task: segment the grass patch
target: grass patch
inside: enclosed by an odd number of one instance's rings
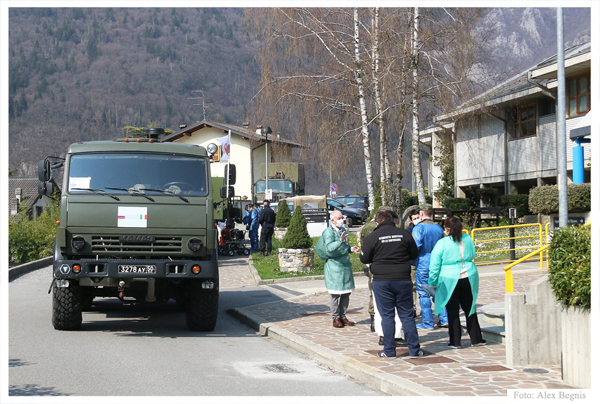
[[[324,274],[324,262],[315,253],[314,265],[311,267],[310,272],[283,272],[279,270],[278,252],[278,248],[283,248],[280,240],[273,238],[272,242],[273,254],[269,256],[261,257],[258,252],[252,253],[253,264],[257,271],[261,279],[277,279],[295,277],[315,276]],[[362,272],[363,265],[360,261],[360,253],[350,253],[350,259],[352,266],[353,272]],[[354,233],[349,233],[349,241],[350,245],[356,245],[358,236]],[[315,248],[319,237],[312,237],[312,248]]]
[[[510,250],[509,229],[492,229],[487,231],[476,232],[474,242],[477,254],[474,262],[478,263],[485,262],[510,261]],[[529,227],[523,227],[515,228],[515,258],[518,259],[534,251],[540,247],[539,240],[539,226],[531,226]]]

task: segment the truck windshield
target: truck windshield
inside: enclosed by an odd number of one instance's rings
[[[125,194],[129,190],[135,190],[152,189],[170,191],[170,193],[194,196],[208,196],[206,159],[201,157],[160,154],[138,153],[91,153],[71,156],[69,164],[68,193],[86,193],[90,189],[104,190],[110,188],[120,188],[124,190],[111,190],[106,192],[117,194]],[[146,191],[150,194],[155,191]]]
[[[293,191],[292,186],[292,182],[288,180],[269,179],[268,184],[269,188],[275,193],[292,193]],[[256,183],[256,193],[265,193],[265,186],[266,184],[264,180],[261,180]]]

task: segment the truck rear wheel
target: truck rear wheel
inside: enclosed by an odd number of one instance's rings
[[[189,285],[188,294],[189,298],[187,302],[186,321],[188,329],[192,331],[213,331],[216,325],[218,310],[218,280],[214,285],[213,289],[202,289],[202,280],[190,280]]]
[[[79,329],[82,323],[82,309],[83,293],[82,288],[75,281],[69,280],[69,287],[57,287],[55,283],[53,286],[52,324],[56,330],[75,330]]]

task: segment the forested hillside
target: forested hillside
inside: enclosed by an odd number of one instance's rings
[[[110,139],[122,136],[124,126],[144,126],[154,122],[163,127],[177,129],[180,124],[202,120],[203,110],[202,105],[202,90],[205,97],[207,118],[241,125],[246,115],[246,106],[256,90],[258,68],[254,58],[256,44],[243,29],[243,9],[182,8],[122,9],[63,9],[39,8],[35,9],[11,9],[10,16],[10,166],[19,169],[19,175],[31,174],[36,160],[47,155],[61,155],[72,141]]]
[[[9,13],[9,109],[10,169],[20,176],[35,175],[37,160],[48,155],[61,156],[71,142],[83,140],[115,139],[123,136],[124,126],[145,126],[153,123],[175,131],[182,124],[190,124],[203,118],[203,100],[207,119],[240,125],[247,120],[253,125],[252,116],[261,79],[257,51],[268,37],[257,38],[243,9],[211,8],[10,8]],[[521,71],[556,52],[556,9],[504,8],[487,10],[483,24],[498,29],[495,52],[512,71]],[[590,40],[590,9],[565,9],[565,40],[570,43]],[[335,177],[340,189],[365,192],[362,171],[350,170]],[[284,116],[289,122],[285,138],[301,140],[299,119],[292,114]],[[359,168],[364,166],[362,155],[348,165]],[[312,180],[306,182],[309,192],[326,192],[325,188],[311,189]],[[328,173],[320,173],[321,179],[328,178]]]

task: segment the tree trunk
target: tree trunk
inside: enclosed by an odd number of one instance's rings
[[[389,166],[389,161],[387,155],[387,143],[383,117],[384,109],[381,94],[379,75],[379,8],[374,8],[372,12],[372,36],[373,40],[372,51],[372,72],[376,111],[376,116],[375,121],[379,130],[380,154],[380,194],[383,206],[388,206],[390,201],[388,180]],[[386,159],[388,165],[386,170]]]
[[[358,9],[354,7],[354,35],[355,71],[355,77],[357,85],[361,120],[361,134],[363,142],[363,149],[365,161],[366,180],[370,206],[374,206],[375,200],[375,195],[372,172],[372,165],[370,151],[370,142],[368,130],[368,121],[366,107],[364,86],[363,79],[364,73],[361,65],[360,54],[360,50]]]
[[[412,56],[413,88],[412,119],[413,126],[412,135],[412,152],[413,174],[415,178],[415,182],[419,204],[426,204],[423,176],[420,161],[419,120],[419,106],[420,102],[418,68],[418,61],[419,51],[418,47],[419,15],[419,9],[415,6],[414,13]]]

